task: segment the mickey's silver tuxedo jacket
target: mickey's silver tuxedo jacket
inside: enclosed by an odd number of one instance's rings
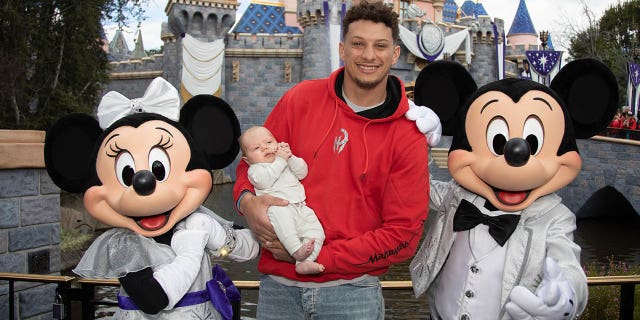
[[[505,245],[507,249],[504,267],[501,296],[500,304],[502,308],[500,314],[502,319],[509,319],[504,307],[514,286],[521,285],[534,292],[542,279],[544,259],[548,256],[554,259],[559,265],[563,273],[574,289],[576,294],[574,313],[569,318],[579,315],[586,307],[588,293],[586,277],[580,263],[580,248],[573,240],[573,233],[576,228],[576,219],[574,214],[561,203],[561,198],[554,193],[540,198],[521,212],[521,218],[517,227]],[[466,199],[478,207],[483,207],[485,199],[464,189],[454,181],[444,182],[432,180],[430,192],[430,213],[427,220],[427,228],[424,241],[410,265],[410,271],[416,298],[427,290],[427,295],[432,314],[434,314],[434,289],[438,286],[439,275],[455,239],[453,228],[453,217],[461,200]]]

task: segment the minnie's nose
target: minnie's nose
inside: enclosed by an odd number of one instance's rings
[[[133,187],[137,194],[142,196],[146,196],[151,194],[154,192],[156,184],[156,179],[152,172],[147,170],[140,170],[134,174],[132,181]]]

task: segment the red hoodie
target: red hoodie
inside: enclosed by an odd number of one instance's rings
[[[419,242],[428,210],[429,179],[427,142],[423,134],[418,131],[414,123],[403,116],[409,107],[402,83],[400,104],[392,116],[380,119],[368,119],[356,114],[348,105],[335,94],[335,81],[342,68],[332,73],[329,78],[303,81],[287,92],[276,105],[264,124],[278,140],[289,143],[293,154],[304,159],[308,163],[309,173],[302,182],[306,191],[307,205],[314,210],[324,229],[326,238],[317,261],[325,266],[325,272],[315,275],[301,275],[296,273],[292,263],[276,260],[268,250],[263,249],[258,266],[260,273],[282,276],[297,281],[323,282],[340,279],[352,279],[364,274],[377,275],[385,273],[390,265],[412,257]],[[237,180],[233,190],[236,202],[242,190],[254,190],[247,178],[247,165],[241,161],[237,169]]]

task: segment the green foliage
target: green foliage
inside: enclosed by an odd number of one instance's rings
[[[601,286],[589,286],[589,298],[587,306],[580,319],[586,320],[593,319],[618,319],[620,307],[620,286],[608,285]],[[631,266],[624,262],[616,261],[613,256],[607,258],[608,263],[604,265],[600,265],[592,262],[584,267],[587,276],[608,276],[631,275],[636,275],[640,274],[640,265]],[[640,319],[640,286],[636,286],[635,290],[634,309],[634,319]]]
[[[75,230],[61,229],[60,234],[61,239],[60,242],[60,247],[61,251],[80,251],[85,250],[89,243],[92,239],[92,235]]]
[[[0,58],[3,62],[0,66],[0,129],[33,129],[44,130],[54,121],[64,115],[73,112],[91,113],[97,102],[108,79],[108,64],[107,57],[103,49],[103,37],[102,20],[110,20],[122,25],[132,17],[142,18],[142,0],[125,1],[121,0],[26,0],[22,1],[6,0],[0,8]]]

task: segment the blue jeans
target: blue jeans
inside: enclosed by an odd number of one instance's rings
[[[331,287],[315,288],[303,288],[284,285],[276,281],[269,276],[263,275],[260,282],[257,315],[257,320],[284,320],[288,319],[295,320],[317,320],[328,319],[365,320],[379,320],[384,319],[384,301],[380,283],[378,278],[371,278],[358,282]]]

